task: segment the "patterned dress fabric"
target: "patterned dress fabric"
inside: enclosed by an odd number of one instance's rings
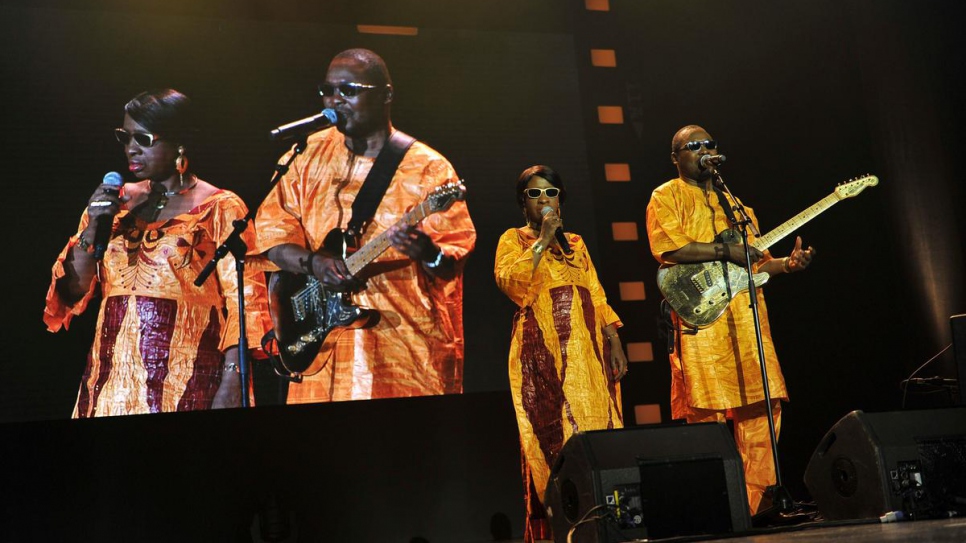
[[[238,343],[237,274],[231,254],[219,263],[214,274],[199,288],[192,284],[220,244],[232,231],[232,221],[246,216],[245,203],[233,193],[221,189],[188,212],[167,220],[148,224],[140,223],[125,209],[116,216],[112,238],[85,297],[71,306],[62,301],[54,284],[65,275],[64,261],[90,220],[85,211],[77,232],[55,261],[43,319],[51,332],[68,328],[73,316],[83,313],[96,294],[101,296],[96,333],[83,376],[73,414],[75,418],[209,409],[221,381],[224,351]],[[248,270],[245,283],[247,339],[255,347],[261,337],[270,327],[263,274]],[[249,231],[242,239],[252,245],[255,236]]]
[[[498,286],[519,308],[514,318],[509,358],[509,379],[522,445],[524,486],[527,493],[527,541],[549,538],[549,526],[541,504],[554,460],[568,438],[579,431],[619,428],[623,427],[619,384],[610,379],[610,342],[605,339],[602,328],[608,325],[623,326],[609,305],[582,238],[574,234],[566,234],[574,254],[567,255],[555,250],[545,251],[537,267],[533,268],[531,247],[537,240],[528,227],[506,230],[498,244],[495,265],[495,275]]]

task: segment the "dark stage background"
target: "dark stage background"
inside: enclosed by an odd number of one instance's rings
[[[623,386],[627,424],[634,424],[634,405],[659,404],[667,421],[668,368],[655,323],[659,299],[644,230],[644,211],[651,189],[676,175],[669,158],[670,137],[683,124],[703,124],[719,141],[730,160],[723,171],[734,193],[754,208],[765,232],[830,193],[837,183],[871,171],[882,184],[834,207],[798,232],[819,253],[809,273],[779,278],[765,288],[776,345],[793,401],[786,406],[781,451],[786,482],[800,498],[805,462],[822,435],[848,410],[896,410],[903,400],[898,382],[950,342],[948,316],[966,311],[963,256],[963,177],[958,166],[962,130],[965,45],[954,0],[912,3],[895,0],[811,0],[807,2],[610,1],[610,11],[587,11],[582,0],[485,1],[233,2],[223,1],[151,4],[120,2],[0,2],[6,253],[5,353],[0,361],[0,422],[68,418],[94,325],[93,311],[56,336],[44,331],[41,314],[51,263],[73,230],[88,196],[106,171],[126,169],[110,130],[121,123],[124,102],[146,88],[170,86],[189,94],[205,113],[202,141],[191,155],[198,174],[257,205],[281,149],[267,141],[266,133],[276,125],[316,112],[322,106],[314,90],[332,54],[349,47],[369,47],[386,57],[397,90],[393,113],[396,125],[443,152],[468,182],[470,207],[480,240],[466,270],[466,393],[506,390],[506,350],[513,307],[492,283],[493,254],[499,234],[521,221],[512,196],[514,177],[530,163],[548,163],[561,171],[572,195],[565,212],[568,229],[586,236],[609,298],[626,325],[621,334],[625,342],[652,342],[655,361],[633,364]],[[418,26],[416,37],[361,35],[356,23]],[[600,126],[595,112],[598,105],[621,105],[626,123]],[[637,222],[640,241],[613,241],[611,222]],[[606,183],[604,163],[630,163],[630,183]],[[589,49],[615,49],[617,68],[591,67]],[[645,301],[620,301],[621,282],[644,282]],[[954,378],[951,352],[921,373]],[[911,405],[938,405],[948,399],[942,394],[909,394]],[[778,256],[789,253],[793,238],[772,247]]]

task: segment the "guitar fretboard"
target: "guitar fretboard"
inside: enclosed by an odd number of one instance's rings
[[[350,274],[355,275],[391,246],[387,230],[377,236],[346,258],[345,263]],[[409,226],[416,225],[433,211],[428,201],[423,201],[394,224],[394,226]]]
[[[822,213],[842,199],[834,192],[824,198],[793,217],[766,234],[756,239],[752,245],[758,249],[763,251],[786,236]]]

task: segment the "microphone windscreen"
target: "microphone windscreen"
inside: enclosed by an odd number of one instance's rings
[[[107,173],[103,178],[102,183],[119,187],[123,185],[123,179],[121,175],[117,172],[112,171]]]
[[[554,211],[551,206],[545,206],[541,211],[542,216],[546,216]]]
[[[340,119],[340,115],[336,110],[329,108],[325,108],[321,112],[331,124],[337,124]]]

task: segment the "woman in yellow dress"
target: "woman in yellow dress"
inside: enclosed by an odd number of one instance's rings
[[[619,381],[627,371],[627,362],[616,330],[623,325],[609,305],[582,238],[574,233],[562,233],[561,207],[567,196],[558,174],[548,166],[537,165],[527,169],[519,177],[516,188],[517,201],[526,219],[526,226],[507,230],[499,241],[495,262],[495,275],[498,287],[520,307],[514,317],[509,362],[510,385],[521,438],[527,519],[525,542],[552,538],[542,502],[548,482],[550,468],[566,440],[575,432],[623,427]],[[562,247],[555,235],[559,228],[569,247]]]
[[[238,335],[237,282],[234,259],[230,255],[220,261],[214,274],[199,288],[192,283],[233,229],[232,221],[247,216],[246,204],[236,195],[201,180],[187,168],[193,126],[190,119],[190,100],[178,91],[167,89],[138,95],[125,106],[124,126],[115,130],[117,141],[123,145],[129,171],[138,181],[121,186],[104,183],[95,190],[81,218],[80,225],[55,262],[43,319],[52,333],[68,327],[73,317],[82,313],[96,294],[101,296],[96,332],[72,416],[77,418],[232,407],[240,404],[242,387],[238,375]],[[249,270],[245,287],[248,341],[254,346],[270,325],[263,276]],[[109,236],[100,261],[94,255],[98,226],[109,225]],[[249,229],[242,240],[253,246],[254,235]]]

